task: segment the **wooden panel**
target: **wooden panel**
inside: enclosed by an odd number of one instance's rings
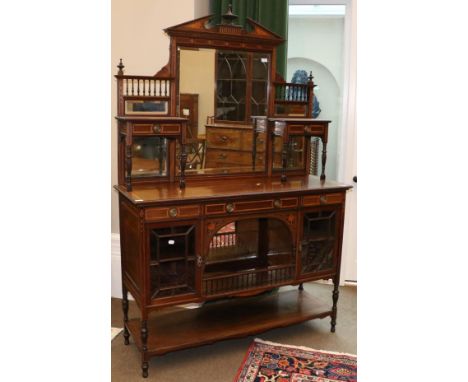
[[[145,210],[145,221],[156,221],[169,219],[180,218],[196,217],[200,215],[200,205],[188,205],[186,206],[172,207],[150,208]]]
[[[305,206],[328,205],[331,204],[339,204],[343,202],[344,200],[344,194],[340,193],[334,193],[334,194],[312,195],[305,196],[304,195],[302,204]]]
[[[316,318],[323,318],[332,315],[331,306],[322,302],[304,291],[289,291],[247,298],[227,300],[213,303],[198,309],[169,312],[155,312],[148,322],[148,339],[147,344],[149,356],[159,355],[178,350],[211,343],[225,339],[235,338],[260,333],[278,327],[283,327]],[[128,322],[127,326],[137,346],[141,350],[140,320],[135,319]]]
[[[138,216],[134,213],[129,205],[125,202],[121,202],[119,206],[120,216],[120,235],[121,253],[123,272],[132,283],[135,289],[139,292],[141,289],[141,278],[140,263],[141,261],[139,249],[139,231],[138,233],[139,225]]]
[[[179,135],[181,131],[181,126],[178,124],[161,124],[160,126],[161,130],[161,134],[170,134]]]
[[[252,151],[234,151],[215,149],[207,149],[206,158],[206,168],[217,167],[229,167],[252,166]],[[264,167],[265,159],[264,153],[258,153],[256,157],[256,165],[257,169],[263,167]]]
[[[153,134],[153,124],[134,124],[133,127],[133,133],[136,134]]]
[[[325,126],[317,125],[309,125],[311,126],[307,126],[307,131],[313,134],[319,135],[323,135],[324,134]]]
[[[288,128],[288,133],[291,134],[300,134],[302,135],[304,131],[305,126],[303,125],[289,125]]]
[[[284,198],[280,199],[281,204],[281,208],[289,208],[296,207],[298,204],[298,198]]]
[[[259,201],[235,202],[234,205],[234,212],[256,211],[270,209],[274,208],[273,207],[273,200],[261,200]]]
[[[219,128],[215,128],[207,127],[206,131],[206,135],[207,147],[227,149],[240,150],[241,148],[241,131],[237,129]]]
[[[220,203],[222,204],[210,204],[205,206],[205,214],[208,215],[223,213],[225,212],[225,203]]]

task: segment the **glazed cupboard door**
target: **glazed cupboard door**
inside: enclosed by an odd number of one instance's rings
[[[341,207],[337,206],[331,206],[312,209],[304,212],[302,220],[302,238],[300,248],[300,278],[306,278],[332,274],[336,271],[338,263],[338,256],[341,219]]]
[[[191,300],[197,293],[197,251],[199,243],[199,231],[197,221],[182,221],[180,222],[173,222],[169,225],[165,224],[153,224],[148,227],[149,239],[149,279],[150,297],[153,302],[161,302],[161,300],[173,299],[178,301],[186,299]]]

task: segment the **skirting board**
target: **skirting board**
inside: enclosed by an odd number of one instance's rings
[[[111,297],[118,298],[122,298],[121,281],[121,267],[120,244],[120,235],[112,232],[111,237],[111,293]],[[342,280],[341,285],[352,285],[356,286],[358,283],[344,282]],[[331,284],[331,280],[327,281],[323,280],[324,281],[317,281],[322,283]],[[131,295],[129,295],[129,299],[133,299]]]

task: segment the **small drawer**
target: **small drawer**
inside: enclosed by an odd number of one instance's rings
[[[304,133],[305,126],[303,125],[289,125],[288,127],[288,131],[289,135],[303,135]]]
[[[219,148],[223,148],[241,150],[241,131],[233,129],[211,128],[207,128],[206,135],[207,147]]]
[[[200,205],[185,205],[187,206],[167,207],[149,208],[145,210],[145,221],[157,221],[171,219],[175,219],[196,217],[200,215]]]
[[[222,167],[230,167],[251,166],[253,158],[252,152],[235,151],[212,149],[208,149],[206,155],[206,168],[221,166]],[[263,166],[265,158],[264,153],[257,153],[256,160],[256,166]]]
[[[332,194],[312,195],[304,196],[302,201],[302,205],[305,206],[316,206],[320,205],[341,204],[344,200],[344,194],[338,193],[334,193]]]
[[[133,124],[133,135],[152,135],[156,134],[165,135],[180,135],[181,131],[181,124],[171,124],[158,123],[154,124]]]

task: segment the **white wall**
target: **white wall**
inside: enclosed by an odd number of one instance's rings
[[[176,1],[170,0],[140,0],[136,1],[122,0],[112,0],[111,31],[112,35],[111,50],[111,66],[109,75],[115,75],[118,69],[116,67],[121,57],[125,66],[124,71],[127,74],[153,75],[168,62],[169,54],[169,39],[162,29],[181,23],[192,20],[196,12],[202,12],[207,6],[208,0],[180,0]],[[111,186],[117,184],[117,137],[115,116],[117,112],[116,87],[116,80],[112,79],[111,95],[110,134],[112,141],[111,152],[112,156],[111,181]],[[117,194],[112,188],[112,203],[111,232],[119,233],[118,214],[118,199]]]
[[[287,81],[290,81],[295,70],[300,69],[313,72],[314,78],[314,83],[318,85],[315,92],[320,104],[322,111],[318,118],[332,121],[330,125],[327,149],[327,155],[326,174],[329,179],[337,179],[338,172],[337,161],[339,133],[341,126],[341,118],[343,83],[344,43],[344,17],[327,17],[291,16],[289,19]],[[321,165],[319,162],[319,170]]]

